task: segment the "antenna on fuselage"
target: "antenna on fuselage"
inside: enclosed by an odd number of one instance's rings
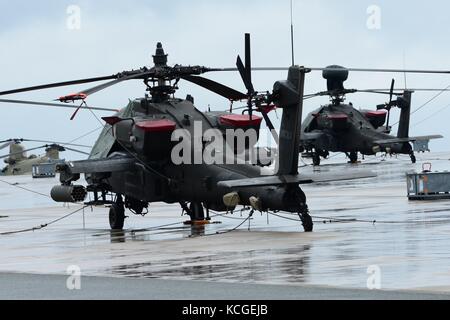
[[[407,75],[405,71],[404,73],[404,82],[405,90],[407,90]],[[403,53],[403,67],[406,68],[406,54],[404,50]]]
[[[292,66],[296,65],[295,64],[294,43],[294,32],[293,15],[293,0],[290,0],[290,7],[291,25],[291,48]]]

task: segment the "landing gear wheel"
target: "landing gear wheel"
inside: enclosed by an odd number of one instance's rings
[[[190,213],[191,221],[201,221],[205,220],[204,209],[202,203],[196,202],[194,202],[190,204]]]
[[[305,232],[312,232],[313,230],[313,221],[311,216],[307,213],[303,213],[299,215],[302,222],[303,227]]]
[[[356,152],[350,152],[349,156],[350,162],[350,163],[355,164],[358,162],[358,153]]]
[[[116,203],[115,203],[110,207],[109,214],[109,220],[110,226],[112,230],[123,230],[125,217],[125,210],[123,205]]]
[[[312,159],[313,161],[313,165],[316,166],[320,166],[321,161],[320,156],[318,152],[313,152]]]

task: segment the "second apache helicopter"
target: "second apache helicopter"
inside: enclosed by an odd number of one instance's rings
[[[82,145],[38,140],[20,139],[11,139],[0,141],[0,150],[2,150],[9,147],[9,154],[0,157],[0,159],[4,159],[5,167],[0,171],[0,175],[6,175],[6,176],[31,174],[34,166],[36,166],[48,163],[53,163],[55,164],[61,161],[58,153],[68,150],[86,155],[90,155],[85,152],[71,148],[68,146],[81,147],[89,147]],[[45,143],[47,144],[38,147],[27,149],[23,146],[22,142],[34,142]],[[41,156],[33,155],[27,156],[27,152],[33,151],[45,148],[45,154]]]
[[[414,151],[410,143],[422,142],[422,146],[427,145],[429,140],[443,137],[439,135],[434,135],[415,137],[410,137],[409,132],[412,91],[405,90],[401,93],[394,93],[394,87],[395,81],[393,80],[389,92],[373,90],[366,90],[344,89],[344,82],[348,79],[349,71],[341,66],[331,66],[323,71],[323,76],[327,81],[327,91],[307,96],[308,98],[326,95],[331,96],[331,103],[320,108],[310,113],[302,124],[301,151],[306,153],[304,155],[312,157],[314,165],[320,165],[321,157],[327,158],[330,152],[342,152],[346,154],[352,163],[356,163],[358,159],[358,153],[365,155],[375,155],[380,152],[388,154],[405,154],[410,156],[412,163],[416,162]],[[388,103],[377,106],[377,110],[358,110],[351,104],[344,104],[345,94],[361,92],[389,94],[390,98]],[[392,107],[398,107],[401,111],[397,136],[390,135],[391,128],[389,124]],[[423,147],[418,151],[425,151]],[[397,99],[393,100],[395,94]]]
[[[370,177],[374,174],[363,172],[329,175],[322,173],[311,176],[299,174],[298,168],[305,76],[313,69],[296,66],[285,68],[252,68],[250,56],[250,36],[246,34],[245,65],[238,56],[237,68],[214,69],[197,66],[167,66],[167,57],[161,44],[157,45],[156,53],[153,57],[154,67],[124,72],[110,76],[63,82],[0,92],[1,95],[100,81],[110,81],[87,90],[59,98],[60,102],[82,101],[76,112],[81,108],[89,108],[85,101],[88,96],[121,82],[134,79],[143,80],[150,95],[134,100],[125,108],[113,116],[103,118],[107,123],[93,148],[88,160],[71,162],[59,166],[61,185],[52,189],[52,198],[58,202],[83,202],[88,192],[92,194],[92,201],[87,205],[110,205],[109,220],[112,229],[123,229],[125,217],[125,208],[136,214],[147,214],[150,202],[179,203],[182,209],[190,216],[193,223],[202,222],[209,217],[209,210],[224,212],[233,210],[238,206],[247,206],[259,211],[284,211],[298,214],[306,231],[312,231],[313,223],[306,202],[306,197],[299,185],[303,183]],[[200,163],[175,163],[172,158],[175,142],[172,135],[180,129],[188,136],[200,143],[200,147],[194,142],[180,152],[189,159],[199,151],[203,152],[212,143],[205,135],[206,130],[215,129],[219,136],[227,136],[228,130],[248,132],[254,129],[258,133],[263,118],[272,130],[273,126],[267,114],[274,106],[282,109],[283,113],[279,135],[277,169],[275,174],[265,175],[260,166],[254,163],[239,164],[236,146],[226,144],[226,148],[231,149],[232,163],[207,163],[201,159]],[[225,112],[200,112],[194,105],[194,100],[190,95],[185,99],[174,98],[179,80],[186,80],[207,89],[232,101],[247,100],[247,114],[238,115]],[[253,88],[251,70],[288,70],[288,81],[276,81],[273,91],[260,94]],[[248,92],[245,94],[199,75],[213,71],[239,71]],[[75,184],[84,172],[88,187]],[[253,151],[255,143],[245,140],[245,152]],[[254,111],[262,112],[262,118],[252,115]],[[6,102],[21,103],[21,101],[0,100]],[[195,131],[197,126],[201,127],[200,133]]]

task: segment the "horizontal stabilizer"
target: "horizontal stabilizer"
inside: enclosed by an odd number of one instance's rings
[[[407,138],[395,138],[391,139],[379,140],[375,141],[375,143],[381,145],[385,145],[399,143],[403,143],[419,141],[428,141],[434,139],[439,139],[444,137],[441,135],[430,135],[428,136],[409,137]]]
[[[309,175],[304,174],[294,175],[268,176],[236,180],[222,181],[218,182],[218,187],[237,188],[258,187],[275,186],[279,186],[291,184],[306,184],[323,182],[340,181],[376,177],[375,172],[365,171],[359,171],[351,173],[332,173],[328,172],[320,173],[316,173]]]

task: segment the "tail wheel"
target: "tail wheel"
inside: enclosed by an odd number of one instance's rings
[[[125,211],[124,206],[117,203],[115,203],[110,207],[109,214],[109,220],[110,226],[112,230],[123,230],[125,217]]]

